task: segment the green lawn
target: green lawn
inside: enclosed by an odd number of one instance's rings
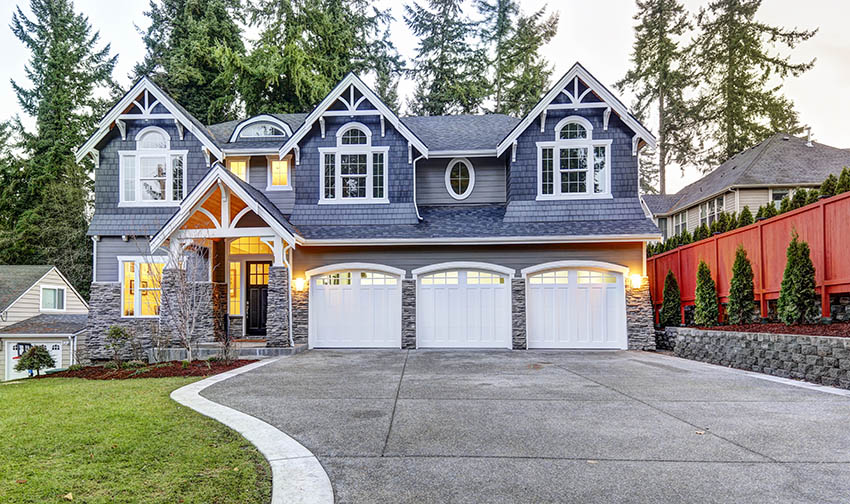
[[[113,381],[91,381],[79,379],[50,378],[0,386],[0,503],[38,503],[69,502],[62,497],[72,492],[73,502],[96,503],[265,503],[270,501],[271,471],[263,456],[239,435],[222,425],[172,401],[169,397],[171,391],[197,379],[191,378],[162,378]]]

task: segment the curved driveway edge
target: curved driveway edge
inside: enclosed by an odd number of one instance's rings
[[[237,431],[257,448],[269,462],[272,470],[272,504],[288,503],[321,504],[334,502],[333,490],[327,474],[315,456],[303,446],[283,432],[265,422],[254,417],[202,397],[199,393],[209,386],[273,362],[278,359],[270,359],[243,366],[199,381],[174,390],[169,396],[174,400]]]

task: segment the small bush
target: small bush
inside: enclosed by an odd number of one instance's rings
[[[775,216],[779,214],[779,212],[774,204],[770,203],[769,203],[765,205],[765,210],[763,216],[763,217],[768,218],[774,217]]]
[[[106,332],[106,342],[105,346],[112,354],[112,361],[116,364],[116,368],[119,367],[122,360],[121,355],[126,344],[131,338],[130,332],[122,326],[116,325],[111,325]]]
[[[836,195],[849,191],[850,191],[850,168],[845,166],[837,180],[835,192]]]
[[[186,369],[190,367],[190,361],[186,360],[183,360],[181,363],[182,369]]]
[[[680,308],[681,302],[680,290],[675,276],[671,270],[669,270],[666,276],[664,285],[662,305],[659,316],[659,321],[662,326],[679,326],[681,323],[681,312]]]
[[[805,189],[799,189],[794,192],[792,199],[791,208],[793,210],[804,207],[809,197],[809,192]]]
[[[753,216],[748,206],[745,206],[741,212],[738,218],[738,226],[743,227],[752,224],[754,220]]]
[[[42,369],[49,369],[56,366],[55,361],[47,349],[45,345],[34,345],[20,357],[13,370],[20,372],[31,370],[35,371],[38,377]]]
[[[778,214],[782,214],[788,212],[792,210],[792,199],[787,195],[781,200],[780,204]]]
[[[780,320],[788,325],[800,323],[815,322],[819,316],[818,297],[816,293],[815,269],[810,256],[810,249],[806,241],[800,241],[795,230],[786,252],[787,261],[781,285],[780,295],[777,305],[777,315]]]
[[[697,276],[695,298],[695,305],[694,324],[701,326],[709,326],[717,324],[719,315],[719,309],[715,281],[712,279],[710,270],[708,266],[704,261],[700,261],[697,272]]]
[[[808,205],[814,203],[818,201],[820,197],[820,191],[817,189],[812,189],[808,191],[807,197],[804,205]]]
[[[820,194],[824,196],[829,197],[836,195],[836,187],[838,183],[838,178],[834,174],[830,174],[823,182],[820,187]]]
[[[140,360],[130,360],[132,361],[123,362],[121,365],[122,368],[127,369],[133,369],[146,367],[147,365],[146,363]]]
[[[103,367],[107,369],[116,370],[120,368],[121,366],[120,361],[119,363],[113,362],[115,361],[111,361],[104,364]]]
[[[68,367],[69,372],[70,371],[77,371],[83,369],[83,365],[79,364],[74,364]]]
[[[751,322],[753,313],[754,303],[754,292],[753,273],[752,266],[742,245],[739,245],[736,251],[735,259],[732,270],[732,275],[729,298],[727,309],[728,320],[730,324],[743,324]]]

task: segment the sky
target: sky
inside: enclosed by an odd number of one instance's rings
[[[850,122],[846,119],[850,108],[850,41],[847,22],[850,17],[850,3],[843,0],[765,0],[757,16],[759,21],[788,28],[820,29],[815,37],[797,47],[791,55],[796,62],[818,58],[814,68],[800,77],[786,80],[783,93],[794,101],[802,122],[811,127],[814,140],[837,147],[850,148]],[[632,0],[519,0],[524,12],[532,12],[548,4],[548,11],[559,11],[560,19],[557,36],[541,51],[554,67],[553,82],[578,60],[608,88],[621,78],[629,66],[632,47],[635,6]],[[148,21],[143,14],[149,0],[74,0],[76,9],[86,14],[94,28],[100,31],[102,41],[111,43],[113,52],[119,55],[115,77],[125,89],[130,85],[129,74],[133,64],[144,57],[144,46],[135,26],[147,27]],[[0,0],[0,44],[5,54],[0,65],[0,121],[21,113],[9,79],[28,86],[24,70],[29,54],[21,42],[16,39],[8,27],[16,4],[28,12],[27,0]],[[417,41],[409,32],[403,22],[403,1],[379,0],[375,5],[391,9],[396,19],[393,25],[393,39],[402,55],[409,59],[414,55]],[[693,168],[682,174],[678,169],[668,173],[668,191],[674,192],[700,177]],[[686,7],[695,14],[708,1],[684,0]],[[399,87],[402,97],[411,93],[413,86],[411,82],[402,82]],[[629,105],[632,96],[625,92],[620,98]],[[24,124],[32,124],[23,116]]]

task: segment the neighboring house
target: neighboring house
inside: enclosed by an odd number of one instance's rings
[[[28,376],[26,372],[18,372],[13,369],[17,358],[34,345],[46,345],[59,369],[74,364],[77,352],[85,344],[84,337],[87,321],[88,305],[56,267],[45,265],[20,266],[0,265],[0,353],[0,379],[7,380]]]
[[[645,243],[660,238],[657,227],[644,214],[638,195],[638,151],[655,139],[602,84],[576,63],[523,119],[494,114],[398,118],[358,77],[349,74],[309,114],[267,114],[204,127],[150,80],[143,78],[104,116],[96,133],[76,153],[96,160],[95,210],[89,232],[94,242],[94,271],[89,322],[92,356],[104,358],[103,333],[113,323],[128,326],[149,345],[152,331],[169,331],[167,302],[175,273],[165,254],[190,245],[205,247],[213,300],[203,314],[205,340],[225,334],[264,341],[270,348],[305,343],[312,347],[654,348],[645,266]]]
[[[845,166],[850,166],[850,150],[837,148],[782,133],[777,133],[757,145],[734,156],[700,179],[674,194],[664,195],[642,195],[643,202],[665,238],[677,235],[686,229],[691,233],[702,223],[709,225],[724,211],[738,213],[747,205],[754,216],[759,207],[771,202],[777,206],[786,195],[792,194],[795,189],[819,187],[830,174],[838,175]]]

